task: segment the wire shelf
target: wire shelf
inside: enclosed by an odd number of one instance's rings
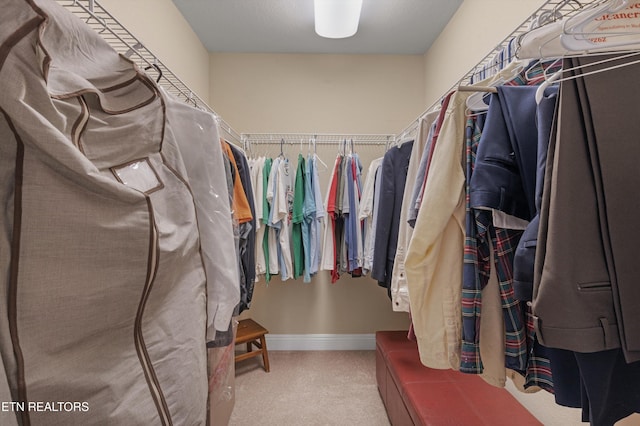
[[[195,93],[152,52],[138,39],[121,24],[117,19],[101,6],[97,0],[55,0],[59,4],[67,9],[93,29],[119,53],[134,61],[139,68],[146,71],[151,75],[158,78],[158,69],[162,75],[158,84],[164,88],[170,94],[203,110],[208,111],[215,115],[221,131],[226,139],[237,144],[241,144],[241,136],[218,114],[203,100]]]
[[[517,56],[519,37],[531,30],[533,24],[542,25],[571,16],[586,7],[602,0],[548,0],[542,5],[520,25],[508,35],[490,51],[472,68],[457,81],[443,96],[452,91],[461,85],[471,84],[475,81],[490,77],[503,68]],[[420,118],[440,104],[443,99],[439,99],[431,105],[421,114],[402,130],[399,134],[410,134],[417,129],[417,124]]]

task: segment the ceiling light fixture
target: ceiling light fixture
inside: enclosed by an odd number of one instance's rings
[[[353,36],[357,32],[363,0],[314,0],[315,24],[315,30],[318,35],[323,37],[336,39],[341,38],[347,38]]]

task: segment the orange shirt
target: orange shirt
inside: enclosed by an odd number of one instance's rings
[[[240,178],[236,162],[231,149],[228,143],[222,139],[220,140],[223,151],[231,161],[232,166],[232,172],[234,175],[233,200],[233,207],[234,215],[240,224],[248,222],[253,219],[249,203]]]

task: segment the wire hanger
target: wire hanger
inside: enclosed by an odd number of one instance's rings
[[[158,75],[156,79],[156,83],[159,83],[163,75],[162,70],[158,64],[156,59],[154,59],[153,63],[150,65],[144,68],[145,71],[152,70],[150,69],[155,69],[158,73]]]

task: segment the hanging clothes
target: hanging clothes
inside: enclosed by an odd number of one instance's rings
[[[423,153],[424,159],[421,163],[418,174],[422,178],[416,182],[416,189],[414,199],[412,199],[409,220],[410,225],[415,228],[415,223],[417,219],[424,195],[429,170],[436,145],[450,100],[450,95],[446,95],[440,107],[440,111],[436,120],[433,125],[433,130],[429,133],[427,144]]]
[[[253,195],[255,210],[255,223],[256,227],[255,246],[255,276],[257,281],[258,276],[266,274],[266,263],[265,252],[263,244],[266,227],[266,223],[264,222],[265,208],[264,184],[263,173],[264,175],[265,157],[260,157],[250,161],[251,179],[253,190]]]
[[[272,254],[270,241],[274,240],[273,233],[276,231],[269,225],[270,221],[269,221],[271,209],[270,202],[267,194],[269,186],[269,177],[271,172],[273,159],[269,158],[265,158],[262,176],[263,198],[263,206],[262,225],[264,229],[262,243],[262,251],[264,252],[265,266],[265,279],[268,284],[271,278],[271,274],[273,273],[277,273],[277,270],[273,272],[271,265]]]
[[[634,271],[636,258],[630,250],[638,234],[632,197],[640,177],[633,162],[639,123],[612,109],[609,99],[616,99],[622,110],[633,109],[639,94],[637,84],[628,84],[638,72],[638,65],[629,65],[588,76],[580,76],[578,71],[569,71],[568,75],[577,78],[561,82],[556,137],[550,140],[544,180],[533,293],[533,309],[536,331],[542,345],[573,352],[585,393],[582,401],[583,420],[595,425],[607,425],[640,410],[640,329],[636,306],[640,296]],[[591,64],[602,58],[565,58],[563,68],[568,70],[580,65]],[[611,64],[592,65],[591,71],[601,69]]]
[[[392,302],[392,309],[396,311],[410,312],[410,307],[405,268],[405,256],[413,231],[407,220],[414,184],[417,178],[418,170],[427,141],[429,129],[439,113],[434,111],[429,113],[419,120],[417,132],[410,156],[405,186],[403,193],[398,228],[398,237],[391,278],[390,290]]]
[[[467,119],[466,150],[466,194],[465,241],[463,267],[462,302],[463,323],[460,371],[479,375],[488,383],[498,387],[505,387],[508,372],[517,388],[524,391],[524,385],[519,377],[521,373],[510,369],[506,361],[506,347],[507,341],[506,320],[510,318],[503,313],[501,290],[497,268],[491,266],[496,265],[497,254],[492,250],[482,250],[477,241],[486,241],[478,236],[486,236],[486,232],[479,232],[474,212],[470,205],[469,195],[479,143],[487,114],[478,114]]]
[[[220,138],[220,143],[224,152],[226,153],[232,165],[232,173],[234,181],[233,193],[234,207],[234,215],[239,224],[249,223],[253,220],[252,211],[238,170],[238,166],[232,150],[230,144]]]
[[[397,245],[399,225],[400,226],[402,203],[411,154],[415,142],[411,140],[391,149],[385,154],[382,164],[382,177],[381,197],[386,201],[385,208],[378,213],[374,247],[374,257],[371,276],[378,281],[379,285],[386,288],[390,298],[391,296],[391,281]]]
[[[375,234],[374,205],[376,178],[379,169],[382,163],[383,157],[372,160],[368,169],[362,194],[362,198],[360,208],[359,219],[365,222],[365,231],[363,261],[363,273],[368,274],[371,269],[373,261],[374,239]]]
[[[336,200],[338,188],[338,182],[343,156],[337,156],[335,162],[325,202],[327,215],[330,218],[325,229],[323,242],[322,269],[331,271],[332,283],[335,283],[339,278],[339,269],[337,265],[337,258],[338,254],[336,237],[337,233],[337,223],[339,215]]]
[[[362,275],[362,232],[361,223],[359,217],[359,205],[361,192],[360,175],[362,167],[357,154],[348,155],[345,180],[345,185],[347,197],[347,201],[344,206],[343,214],[345,218],[345,241],[347,261],[346,262],[346,271],[356,278]]]
[[[253,293],[255,278],[255,255],[256,233],[256,215],[252,185],[249,165],[245,154],[238,148],[230,144],[228,144],[234,157],[242,187],[250,209],[251,217],[250,223],[241,224],[240,245],[239,249],[240,261],[243,274],[240,287],[241,289],[241,297],[239,309],[239,314],[250,308]]]
[[[429,128],[424,148],[422,152],[415,179],[412,181],[408,181],[408,183],[413,182],[413,187],[408,204],[406,218],[407,222],[412,229],[415,228],[415,224],[419,209],[419,200],[422,196],[426,175],[427,162],[430,157],[432,143],[435,130],[438,120],[438,111],[432,112],[435,116]]]
[[[268,224],[269,228],[268,235],[268,246],[269,266],[270,274],[275,275],[280,273],[280,256],[279,239],[280,225],[276,225],[277,222],[276,217],[277,203],[275,198],[277,194],[276,187],[276,178],[280,162],[283,160],[279,157],[274,159],[269,170],[266,195],[269,208],[269,215]],[[277,204],[282,204],[282,200]]]
[[[303,162],[304,176],[304,190],[303,211],[302,236],[302,242],[304,257],[303,281],[307,283],[311,281],[311,264],[312,260],[311,251],[311,235],[316,215],[316,205],[313,184],[313,162],[311,156],[306,159],[298,160]]]
[[[294,279],[298,278],[304,274],[305,266],[305,256],[303,244],[303,232],[307,232],[309,228],[303,227],[304,217],[305,187],[305,160],[301,153],[298,155],[297,170],[295,177],[292,219],[292,242]]]
[[[291,209],[293,200],[291,195],[293,194],[291,176],[289,168],[289,161],[284,158],[278,158],[272,166],[270,180],[270,192],[272,201],[271,210],[270,226],[276,230],[276,245],[275,262],[277,265],[275,269],[280,271],[282,281],[285,281],[293,277],[293,263],[290,243],[291,225]],[[271,252],[270,257],[275,253]]]
[[[173,124],[173,129],[183,160],[195,201],[201,250],[207,277],[208,318],[210,322],[207,334],[207,341],[215,340],[216,331],[224,332],[229,329],[233,312],[240,301],[240,290],[237,259],[234,251],[227,250],[225,246],[234,239],[231,211],[229,201],[230,197],[226,182],[223,152],[218,145],[219,135],[218,125],[213,115],[194,108],[174,98],[167,95],[167,120]]]
[[[428,367],[458,370],[460,366],[461,318],[460,284],[462,280],[462,253],[464,241],[464,173],[461,166],[465,102],[470,93],[457,92],[447,95],[449,101],[444,114],[440,132],[428,170],[423,199],[428,199],[429,203],[423,203],[419,212],[413,237],[410,243],[405,262],[408,281],[412,319],[422,363]]]
[[[362,194],[361,165],[359,157],[356,153],[346,155],[338,155],[335,163],[326,198],[327,212],[330,221],[325,228],[323,246],[322,269],[331,271],[333,284],[338,280],[341,272],[346,272],[355,277],[361,277],[364,253],[363,242],[364,238],[363,229],[363,224],[359,217],[360,201]]]
[[[311,226],[310,235],[311,259],[310,274],[316,274],[320,269],[322,254],[322,237],[324,233],[324,221],[326,216],[325,205],[322,199],[318,169],[318,157],[314,154],[311,160],[311,175],[314,198],[315,214],[315,218]]]

